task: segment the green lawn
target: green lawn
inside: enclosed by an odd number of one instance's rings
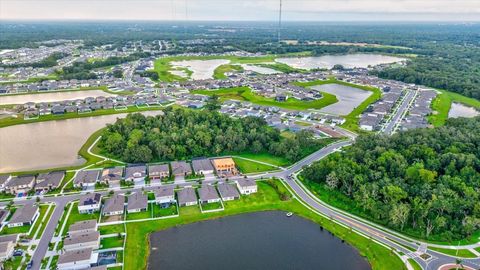
[[[118,233],[123,233],[124,231],[124,225],[122,224],[118,224],[114,225],[102,226],[98,227],[98,231],[99,231],[101,235],[113,234]],[[143,222],[142,223],[143,225]]]
[[[414,260],[412,259],[408,259],[409,264],[410,263],[414,270],[423,270],[421,266]]]
[[[100,243],[101,249],[106,249],[119,247],[123,247],[124,239],[124,237],[108,237],[110,238],[105,238],[101,239]]]
[[[48,205],[40,205],[40,216],[37,218],[39,219],[36,224],[29,237],[33,237],[38,229],[39,231],[36,238],[36,239],[40,239],[43,233],[43,232],[47,225],[54,210],[55,210],[55,206],[53,205],[51,206],[50,211],[46,212],[48,208]],[[46,216],[47,214],[45,221],[42,222],[42,220],[46,213]]]
[[[217,202],[213,203],[209,203],[201,204],[202,210],[202,211],[206,211],[217,210],[222,209],[222,204],[220,202]]]
[[[213,78],[216,79],[225,79],[228,77],[224,74],[228,72],[239,71],[243,71],[243,70],[242,66],[238,65],[237,65],[225,64],[227,65],[222,65],[218,67],[214,70],[214,73]]]
[[[322,92],[323,96],[321,99],[310,101],[306,101],[298,100],[290,97],[287,101],[281,102],[271,98],[264,97],[255,93],[248,87],[235,87],[233,88],[223,88],[216,90],[199,90],[192,92],[198,94],[211,95],[218,95],[221,100],[228,100],[232,99],[236,100],[252,102],[252,103],[265,106],[274,106],[287,109],[294,110],[319,109],[327,106],[337,102],[337,98],[333,95],[328,93]]]
[[[123,261],[123,251],[117,251],[117,255],[116,262],[118,263],[122,263]]]
[[[236,154],[235,156],[246,158],[263,162],[278,166],[287,166],[291,164],[286,158],[282,157],[275,156],[269,153],[256,153],[258,154],[250,153],[243,153],[241,154]]]
[[[66,235],[69,229],[70,225],[71,225],[76,222],[81,221],[94,219],[98,221],[99,213],[100,212],[98,212],[91,214],[82,214],[78,212],[78,202],[75,202],[68,218],[66,222],[66,225],[64,231],[63,230],[62,236]]]
[[[475,248],[476,251],[479,252],[480,252],[480,247]]]
[[[23,233],[27,233],[29,230],[31,226],[29,225],[25,225],[27,226],[22,226],[10,228],[8,226],[4,226],[4,227],[0,233],[0,235],[14,234]],[[9,215],[6,220],[7,221],[8,221],[12,218],[13,214],[17,211],[17,208],[11,208],[10,211]]]
[[[324,218],[308,210],[296,200],[281,201],[278,193],[271,186],[261,181],[258,185],[259,189],[258,193],[248,196],[242,196],[240,200],[226,202],[224,211],[201,214],[197,206],[180,208],[180,217],[161,220],[157,220],[145,222],[131,223],[127,223],[127,240],[126,244],[124,269],[145,269],[149,253],[148,242],[149,233],[180,225],[225,216],[251,212],[272,210],[291,211],[296,214],[320,224],[326,229],[356,247],[359,251],[361,255],[366,257],[374,269],[383,269],[387,270],[394,269],[406,269],[401,260],[388,249],[346,229],[331,222],[328,218]]]
[[[245,174],[248,173],[254,173],[270,171],[279,170],[275,167],[255,162],[234,157],[233,159],[237,167],[239,168],[240,172]]]
[[[457,93],[451,92],[444,90],[437,90],[441,92],[433,101],[431,106],[434,113],[428,117],[429,122],[435,126],[443,126],[448,118],[448,114],[450,110],[452,102],[456,102],[479,109],[480,109],[480,101],[475,99],[464,96]]]
[[[127,215],[126,219],[128,220],[132,220],[143,219],[152,218],[152,207],[150,203],[148,205],[147,211],[143,211],[136,213],[127,213]]]
[[[174,204],[167,208],[161,208],[159,205],[155,204],[153,206],[153,216],[156,217],[163,217],[168,216],[175,215],[178,213],[176,204]]]
[[[22,258],[23,257],[19,256],[17,257],[13,257],[8,260],[6,260],[3,264],[4,269],[7,270],[16,270],[20,266]]]
[[[448,249],[432,247],[428,247],[428,249],[432,250],[449,255],[458,257],[469,258],[476,258],[477,256],[470,251],[466,249],[461,249],[457,250],[453,249]]]
[[[258,66],[272,69],[285,73],[297,72],[301,72],[304,70],[297,69],[290,66],[286,64],[282,63],[260,63],[254,65]]]

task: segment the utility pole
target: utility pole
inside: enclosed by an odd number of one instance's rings
[[[281,25],[282,17],[282,0],[279,0],[279,14],[278,29],[277,33],[278,43],[280,43],[281,39],[281,29],[282,23]]]

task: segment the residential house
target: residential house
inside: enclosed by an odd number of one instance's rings
[[[11,178],[12,178],[11,175],[0,175],[0,192],[4,192],[6,187],[6,185]]]
[[[220,198],[215,188],[216,187],[214,187],[210,185],[204,185],[198,189],[200,203],[210,203],[219,202],[220,200]]]
[[[26,204],[25,206],[18,208],[16,210],[12,217],[9,221],[7,226],[9,227],[9,228],[22,226],[27,225],[32,225],[35,221],[39,215],[39,208],[38,206],[31,203],[30,204]]]
[[[60,255],[57,264],[57,268],[64,270],[74,270],[85,269],[89,268],[92,263],[96,263],[99,254],[93,254],[92,248],[86,248],[84,249],[74,250],[68,251]]]
[[[257,191],[257,185],[255,181],[250,179],[240,179],[236,181],[237,186],[241,194],[247,195],[252,193],[256,193]]]
[[[169,169],[169,165],[167,164],[159,164],[155,165],[149,165],[148,168],[148,174],[151,181],[160,180],[166,178],[168,178],[170,174]]]
[[[153,190],[153,191],[155,195],[155,202],[160,205],[164,207],[168,207],[171,204],[176,202],[175,197],[174,190],[173,186],[162,186],[158,188]]]
[[[97,227],[97,221],[94,219],[90,220],[79,221],[70,225],[68,233],[70,234],[87,233],[91,232],[96,231]]]
[[[137,212],[146,211],[148,207],[148,199],[147,195],[142,192],[137,192],[127,197],[128,198],[127,213],[133,213]]]
[[[98,193],[90,193],[81,196],[78,203],[78,212],[82,214],[89,213],[91,213],[90,214],[95,212],[100,211],[102,195]]]
[[[144,181],[146,176],[147,176],[147,167],[144,165],[135,165],[137,166],[132,166],[126,167],[125,174],[125,181],[129,181],[137,183],[140,182]]]
[[[175,161],[171,163],[172,173],[175,177],[184,177],[191,174],[192,172],[190,164],[184,161]]]
[[[125,197],[125,196],[117,194],[115,194],[110,198],[108,198],[105,202],[103,210],[103,216],[121,215],[124,213]]]
[[[10,213],[10,211],[6,209],[1,209],[0,212],[0,225],[3,224],[9,215]]]
[[[235,175],[239,172],[236,168],[235,163],[232,158],[220,158],[218,159],[213,159],[212,162],[216,172],[217,172],[217,175],[222,176],[230,176]]]
[[[211,159],[196,159],[192,160],[192,166],[194,170],[195,174],[200,174],[205,175],[212,174],[214,173],[214,169],[210,160]]]
[[[195,189],[188,187],[189,188],[185,188],[177,192],[178,200],[180,206],[186,206],[197,205],[197,197],[195,191]]]
[[[217,188],[223,201],[229,201],[237,199],[241,198],[240,197],[240,195],[236,187],[230,184],[226,183],[222,183],[217,185]]]
[[[119,166],[116,167],[108,168],[103,169],[102,174],[100,180],[103,183],[107,184],[111,187],[118,186],[120,186],[120,183],[123,177],[123,167]]]
[[[0,242],[0,261],[3,261],[8,259],[12,257],[14,252],[15,247],[15,243],[12,241],[8,241],[4,242]]]
[[[99,178],[101,170],[99,169],[96,169],[92,170],[83,170],[78,172],[75,176],[73,184],[74,184],[74,187],[94,187],[96,183]]]
[[[5,188],[6,191],[12,194],[27,193],[33,189],[35,182],[35,176],[31,175],[24,175],[22,176],[14,176],[6,183]]]
[[[36,180],[35,190],[38,191],[46,191],[55,189],[59,187],[61,183],[65,176],[65,171],[54,171],[52,172],[39,174]]]
[[[92,232],[68,234],[70,235],[64,239],[63,245],[63,249],[67,251],[82,249],[87,248],[98,249],[100,244],[100,233],[97,231],[90,231]]]

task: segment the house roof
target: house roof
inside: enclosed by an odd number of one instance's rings
[[[82,243],[87,243],[95,241],[98,241],[100,237],[100,233],[97,231],[90,231],[92,232],[82,233],[78,233],[72,234],[66,238],[64,240],[64,246],[74,245]]]
[[[96,229],[97,223],[98,222],[94,219],[90,220],[81,221],[77,222],[70,225],[69,230],[70,233],[74,233],[80,231],[87,230]]]
[[[138,166],[134,166],[126,167],[125,174],[125,178],[144,177],[146,176],[147,167],[144,165],[136,165]],[[133,175],[137,173],[141,175],[139,176]]]
[[[100,173],[101,170],[99,169],[95,169],[97,170],[85,170],[79,171],[75,177],[74,182],[75,184],[88,183],[94,183],[98,180]]]
[[[156,198],[171,196],[175,195],[174,194],[174,187],[172,186],[166,186],[164,187],[160,187],[156,189],[154,189],[154,193]]]
[[[238,179],[237,182],[240,187],[250,187],[255,186],[257,185],[255,181],[250,179]]]
[[[9,247],[13,246],[15,243],[11,241],[6,241],[8,242],[0,242],[0,253],[4,254],[5,253],[8,251]]]
[[[192,165],[195,172],[206,171],[213,171],[214,169],[210,160],[211,159],[195,159],[197,160],[192,160]]]
[[[148,169],[149,173],[149,175],[154,175],[159,174],[163,172],[169,173],[169,168],[168,164],[158,164],[156,165],[149,165]]]
[[[115,194],[110,198],[106,200],[104,207],[104,212],[108,213],[112,212],[123,211],[124,209],[125,198],[123,195]]]
[[[148,200],[147,195],[142,193],[143,192],[136,192],[128,197],[128,203],[127,208],[128,210],[143,209],[148,207]]]
[[[176,175],[179,174],[191,173],[191,169],[190,164],[184,161],[175,161],[171,163],[172,170],[172,174]]]
[[[101,179],[104,180],[108,179],[109,180],[116,180],[120,181],[122,179],[123,175],[123,167],[117,166],[118,167],[107,168],[102,171]]]
[[[4,209],[0,210],[0,223],[1,223],[7,218],[10,211],[6,210],[7,209]]]
[[[39,174],[37,178],[37,182],[36,186],[39,187],[50,187],[48,186],[54,187],[58,187],[65,176],[65,171],[54,171],[52,172]]]
[[[25,175],[23,176],[14,176],[7,182],[6,187],[10,188],[13,187],[28,185],[32,185],[35,180],[35,176],[31,175]]]
[[[10,235],[6,235],[0,236],[0,243],[5,242],[13,241],[15,244],[19,238],[19,234],[12,234]]]
[[[6,184],[6,182],[12,177],[9,175],[0,175],[0,185],[2,185]]]
[[[193,188],[185,188],[177,192],[179,204],[183,204],[191,202],[196,202],[197,198],[195,191]]]
[[[197,191],[199,192],[199,196],[201,201],[206,201],[215,199],[219,199],[219,196],[215,188],[215,187],[208,185],[204,185]]]
[[[38,210],[38,206],[37,206],[33,204],[26,204],[26,205],[16,210],[9,222],[10,223],[14,224],[15,223],[22,223],[31,222],[34,216]]]
[[[102,195],[99,193],[88,193],[90,194],[86,194],[80,197],[79,202],[79,206],[84,206],[97,204],[100,202],[101,202]]]
[[[72,251],[68,251],[60,255],[58,260],[58,264],[62,264],[87,260],[91,259],[92,252],[92,248],[88,248],[84,249],[76,250]]]
[[[224,183],[222,183],[217,185],[217,188],[222,198],[233,197],[239,197],[240,195],[236,187],[230,184]]]
[[[213,159],[212,162],[216,169],[230,166],[235,166],[235,163],[232,158],[221,158],[217,159]]]

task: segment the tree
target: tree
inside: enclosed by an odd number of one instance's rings
[[[221,107],[218,95],[214,94],[215,95],[210,96],[206,103],[205,108],[210,111],[215,111],[221,108]]]

